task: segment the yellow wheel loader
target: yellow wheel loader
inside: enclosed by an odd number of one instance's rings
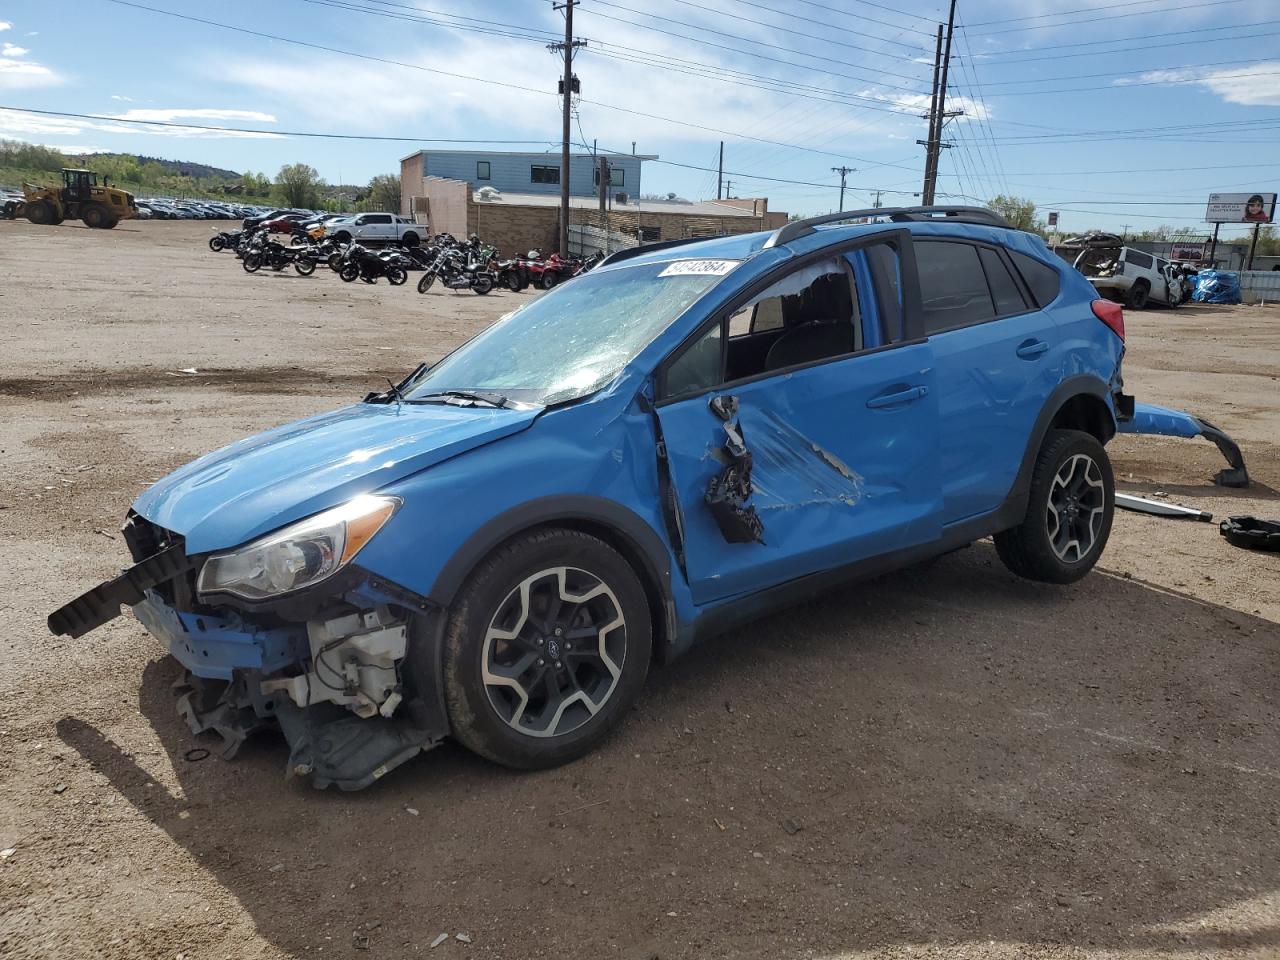
[[[59,224],[68,219],[81,219],[88,227],[106,229],[114,228],[120,220],[135,217],[138,211],[133,194],[108,185],[105,179],[99,186],[97,174],[89,170],[62,169],[62,187],[42,187],[24,183],[25,215],[30,222],[37,224]]]

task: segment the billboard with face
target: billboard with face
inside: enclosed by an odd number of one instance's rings
[[[1243,193],[1237,194],[1215,193],[1210,195],[1205,218],[1207,222],[1220,223],[1273,223],[1277,195],[1273,193]]]

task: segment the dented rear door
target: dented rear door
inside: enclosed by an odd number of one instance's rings
[[[942,533],[937,392],[931,348],[927,341],[915,341],[887,346],[740,383],[658,407],[673,488],[680,507],[685,565],[695,602],[703,604],[757,591],[795,578],[937,540]],[[726,468],[743,461],[734,449],[750,452],[750,482],[740,506],[742,524],[725,531],[723,501],[714,508],[707,495],[723,498]]]

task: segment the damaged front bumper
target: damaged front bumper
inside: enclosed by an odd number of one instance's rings
[[[181,539],[134,516],[125,524],[125,538],[139,563],[50,615],[49,626],[54,633],[79,636],[119,615],[121,604],[129,605],[140,622],[186,669],[177,685],[177,709],[194,733],[217,735],[220,754],[230,759],[250,735],[273,727],[282,731],[290,747],[287,776],[309,776],[316,788],[362,789],[420,752],[438,744],[448,731],[437,669],[442,613],[427,601],[354,567],[295,595],[262,604],[196,594],[195,581],[202,557],[186,557]]]

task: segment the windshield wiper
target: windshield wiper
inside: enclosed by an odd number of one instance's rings
[[[507,397],[495,393],[460,390],[446,390],[417,397],[405,402],[415,403],[420,402],[438,402],[447,403],[451,400],[465,401],[471,404],[482,404],[499,408],[511,409],[516,407]]]

